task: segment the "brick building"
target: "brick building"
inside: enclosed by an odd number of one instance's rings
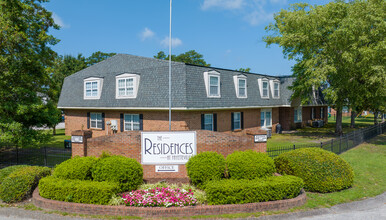
[[[263,127],[275,130],[277,123],[281,124],[284,130],[288,130],[304,126],[312,120],[321,119],[327,122],[327,108],[318,92],[313,94],[313,100],[309,105],[301,106],[299,101],[289,101],[292,93],[288,88],[293,82],[293,78],[286,76],[270,76],[261,74],[249,73],[219,68],[198,66],[177,62],[172,62],[172,130],[209,130],[222,132],[241,131],[247,129]],[[58,105],[65,113],[66,136],[75,130],[92,129],[94,137],[131,130],[158,131],[169,130],[168,115],[168,61],[123,54],[118,54],[114,56],[65,78]]]

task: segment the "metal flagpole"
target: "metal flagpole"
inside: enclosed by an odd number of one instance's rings
[[[171,34],[172,22],[172,0],[170,0],[170,15],[169,32],[169,131],[171,131],[171,56],[172,38]]]

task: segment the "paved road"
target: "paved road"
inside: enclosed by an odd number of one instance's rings
[[[308,220],[386,220],[386,192],[378,196],[360,201],[337,205],[330,208],[319,209],[303,212],[292,213],[280,215],[263,216],[256,218],[250,218],[248,219],[267,220],[293,220],[297,219]],[[30,211],[19,208],[0,208],[0,220],[85,220],[85,218],[63,216],[55,214],[49,214],[38,211]]]

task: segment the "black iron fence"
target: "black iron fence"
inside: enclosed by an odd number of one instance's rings
[[[271,147],[267,149],[268,155],[273,158],[277,156],[282,153],[297,149],[303,148],[314,147],[318,147],[335,153],[340,154],[364,142],[365,141],[385,132],[386,130],[386,122],[379,123],[379,124],[356,130],[346,134],[334,139],[328,141],[312,144],[307,144],[284,146]]]
[[[45,147],[35,148],[29,148],[7,147],[0,147],[0,168],[13,165],[19,165],[23,164],[28,165],[44,166],[53,167],[58,164],[70,158],[71,158],[72,153],[71,149],[65,149]]]

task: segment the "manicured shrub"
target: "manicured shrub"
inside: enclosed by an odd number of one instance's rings
[[[271,158],[265,153],[256,152],[251,150],[245,151],[236,151],[226,157],[226,162],[229,178],[234,179],[251,179],[260,178],[268,176],[272,176],[275,171],[275,165],[273,159]]]
[[[220,154],[213,152],[207,151],[209,152],[203,152],[196,155],[190,158],[186,165],[187,173],[189,177],[191,182],[198,187],[203,188],[206,182],[212,180],[218,180],[224,177],[225,170],[226,166],[225,165],[225,161],[224,157]]]
[[[305,184],[305,190],[313,192],[322,192],[320,193],[332,192],[348,188],[352,186],[354,176],[352,167],[343,159],[331,152],[318,148],[303,148],[284,153],[275,158],[274,162],[279,173],[297,176],[303,179]]]
[[[46,167],[27,166],[13,172],[7,177],[3,181],[0,186],[0,199],[7,203],[18,202],[31,196],[33,191],[36,187],[40,179],[51,174],[51,169]]]
[[[113,194],[117,194],[119,191],[119,184],[112,182],[101,182],[86,180],[78,180],[62,179],[51,176],[50,177],[42,178],[39,183],[39,192],[42,197],[49,199],[61,201],[80,203],[93,204],[100,204],[104,205],[108,204]]]
[[[119,183],[122,192],[129,191],[137,189],[139,185],[143,183],[143,169],[140,163],[138,163],[135,159],[129,158],[122,156],[110,156],[102,159],[98,161],[95,165],[92,170],[92,176],[95,181],[106,181],[115,182]]]
[[[75,156],[75,157],[67,160],[56,166],[52,175],[58,178],[67,179],[89,180],[91,180],[92,177],[91,172],[91,168],[96,164],[99,159],[95,157],[83,157]]]
[[[27,167],[27,165],[13,165],[15,166],[11,166],[1,169],[0,170],[0,184],[2,183],[4,179],[10,175],[11,173],[24,167]]]
[[[237,204],[254,203],[259,202],[280,200],[293,198],[299,195],[304,184],[302,179],[294,176],[271,176],[271,177],[252,179],[254,180],[242,179],[226,179],[208,182],[205,186],[205,191],[207,196],[208,204],[214,205],[223,204]]]

